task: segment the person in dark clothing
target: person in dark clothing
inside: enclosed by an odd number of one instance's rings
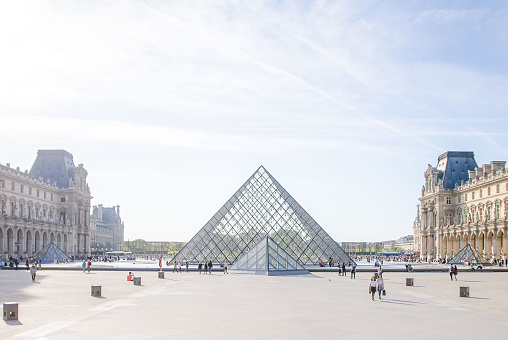
[[[208,264],[209,274],[213,273],[212,272],[212,269],[213,265],[211,259]]]
[[[198,265],[199,274],[201,274],[202,266],[201,260]]]
[[[342,265],[342,272],[343,276],[346,276],[346,270],[345,261]]]
[[[456,281],[457,281],[457,274],[458,270],[456,264],[454,267],[453,274]]]
[[[27,257],[25,262],[27,270],[28,271],[30,269],[29,262],[28,258]]]
[[[208,263],[205,259],[204,264],[204,274],[207,274],[208,268]]]

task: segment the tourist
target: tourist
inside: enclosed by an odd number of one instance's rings
[[[32,277],[32,281],[35,282],[36,274],[36,269],[35,264],[32,264],[32,266],[30,270],[31,275]]]
[[[16,256],[15,263],[16,271],[18,269],[19,261],[19,260]]]
[[[342,275],[345,276],[346,276],[346,265],[344,261],[342,264]]]
[[[458,269],[456,265],[455,264],[453,272],[455,280],[456,282],[457,280],[457,275]]]
[[[199,274],[201,274],[202,266],[201,260],[200,262],[199,260],[198,266]]]
[[[88,260],[87,263],[87,269],[88,273],[90,273],[91,261],[92,260]]]
[[[160,272],[161,270],[162,272],[162,257],[159,257],[158,261],[159,261]]]
[[[87,265],[85,260],[84,259],[82,264],[83,272],[84,274],[86,270],[86,267]]]
[[[212,269],[213,265],[211,260],[210,259],[208,264],[209,274],[213,273],[212,272]]]
[[[382,277],[382,274],[378,274],[377,283],[377,287],[379,295],[379,299],[381,299],[381,295],[384,290],[384,281]]]
[[[173,272],[174,274],[177,269],[177,261],[174,261],[174,267]]]
[[[351,268],[351,279],[355,279],[356,269],[356,264],[353,264]]]
[[[186,264],[186,271],[188,274],[189,270],[189,264],[187,260],[185,266]]]
[[[338,263],[338,275],[341,276],[341,265],[342,264]]]
[[[38,270],[41,270],[42,260],[39,256],[38,263]]]
[[[375,277],[373,276],[372,275],[369,285],[369,292],[370,292],[372,297],[372,301],[374,301],[374,298],[376,290],[377,282]]]
[[[181,271],[182,261],[178,261],[178,272],[181,273]]]
[[[454,268],[453,264],[451,264],[449,269],[449,273],[451,281],[453,281]]]
[[[227,259],[224,264],[224,274],[228,274],[228,264]]]
[[[379,277],[380,276],[381,276],[383,272],[382,267],[383,266],[379,265],[377,273]]]
[[[207,274],[208,272],[208,263],[205,259],[204,264],[204,274]]]
[[[30,269],[28,257],[26,257],[26,261],[25,262],[27,270],[28,271]]]

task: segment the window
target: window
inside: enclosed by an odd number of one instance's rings
[[[44,190],[43,195],[44,199],[46,199],[46,193]]]
[[[452,214],[451,212],[447,212],[446,215],[446,217],[447,225],[451,225],[452,223]]]
[[[23,211],[24,205],[22,204],[20,204],[19,217],[22,218],[23,218]]]
[[[492,188],[488,187],[488,196],[492,195],[491,194],[491,189]]]
[[[29,195],[32,195],[32,189],[33,188],[29,187]]]
[[[14,191],[15,189],[15,184],[13,181],[11,184],[11,190]]]
[[[4,188],[4,184],[3,180],[0,180],[0,188]]]
[[[472,198],[474,201],[475,198],[475,194],[473,190],[472,194]]]
[[[465,201],[467,201],[468,194],[466,192],[464,195]]]
[[[446,204],[450,205],[451,203],[451,197],[446,197]]]
[[[61,196],[61,202],[65,202],[65,196]]]
[[[498,204],[500,203],[496,204],[496,210],[495,214],[497,220],[498,219],[500,218],[500,204]]]
[[[20,186],[20,191],[22,194],[24,190],[24,186],[22,183]]]
[[[39,197],[39,189],[37,189],[36,196]]]
[[[51,192],[50,196],[50,200],[53,201],[53,195]]]
[[[458,199],[458,203],[461,203],[461,195],[460,195],[456,198]]]
[[[479,191],[479,197],[482,198],[483,197],[482,193],[483,191],[481,188]]]
[[[500,191],[500,184],[497,184],[496,187],[496,192],[499,193]]]

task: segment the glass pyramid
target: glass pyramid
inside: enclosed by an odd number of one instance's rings
[[[491,265],[491,263],[479,252],[471,247],[468,243],[464,248],[460,250],[457,254],[448,261],[449,264],[462,264],[465,262],[487,265]]]
[[[323,229],[273,177],[270,173],[261,166],[198,232],[172,260],[183,261],[188,261],[193,264],[206,260],[221,264],[227,260],[229,264],[237,261],[263,239],[267,236],[271,238],[290,256],[302,265],[317,265],[321,259],[326,263],[331,256],[337,262],[355,263],[343,250]]]
[[[263,239],[246,254],[230,267],[232,273],[247,274],[270,275],[292,275],[311,274],[294,259],[290,256],[268,236]]]
[[[34,256],[36,257],[34,258],[38,259],[40,258],[42,263],[54,263],[56,259],[60,264],[64,259],[70,261],[71,259],[57,246],[52,242],[51,242]]]

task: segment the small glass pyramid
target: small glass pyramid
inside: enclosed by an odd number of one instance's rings
[[[51,242],[34,256],[36,257],[34,258],[38,259],[40,258],[42,263],[55,263],[55,259],[56,260],[61,263],[64,260],[70,261],[71,259],[56,245],[52,242]]]
[[[267,236],[255,246],[246,254],[230,267],[230,271],[233,273],[243,274],[272,275],[293,275],[310,274],[307,270],[281,248],[277,243]]]
[[[327,262],[331,256],[337,262],[355,263],[325,231],[275,179],[264,167],[260,166],[256,171],[199,231],[171,261],[187,261],[193,264],[204,261],[211,261],[216,264],[233,263],[237,261],[263,239],[267,236],[271,238],[290,256],[302,265],[316,265],[321,261]]]
[[[476,250],[471,247],[468,243],[464,248],[460,250],[457,254],[448,261],[449,264],[462,264],[465,262],[487,265],[491,265],[491,263],[480,253]]]

